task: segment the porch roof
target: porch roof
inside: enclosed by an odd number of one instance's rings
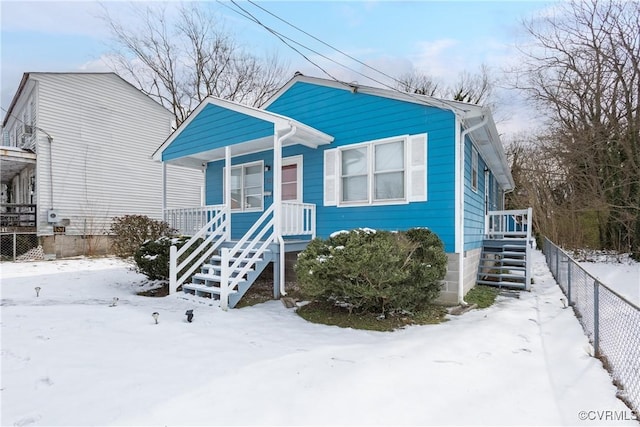
[[[153,154],[153,160],[163,161],[182,166],[201,168],[206,162],[224,159],[226,146],[230,147],[233,156],[268,150],[274,147],[274,138],[281,136],[295,127],[296,132],[283,142],[283,146],[299,144],[313,148],[333,142],[334,137],[289,117],[210,96],[205,99],[165,142]]]
[[[12,178],[28,165],[36,163],[36,154],[30,151],[15,147],[4,146],[0,148],[0,174],[1,178],[0,182],[3,184],[10,182]]]

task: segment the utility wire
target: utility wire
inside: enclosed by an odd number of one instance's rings
[[[429,105],[425,97],[409,92],[402,91],[392,86],[365,74],[324,55],[282,34],[263,23],[251,13],[237,4],[235,0],[230,2],[245,13],[240,12],[217,0],[217,2],[243,17],[259,25],[274,35],[289,47],[300,55],[306,60],[318,68],[332,79],[339,83],[349,87],[353,87],[353,85],[337,79],[334,76],[284,40],[285,39],[289,40],[305,49],[318,55],[341,67],[345,68],[377,83],[386,88],[409,97],[423,104]],[[397,82],[399,81],[383,72],[372,67],[335,48],[319,39],[285,21],[263,8],[258,6],[259,8],[272,15],[302,32],[361,64],[379,73],[388,77]],[[248,2],[255,5],[252,1]]]
[[[311,38],[317,41],[333,50],[362,65],[367,68],[384,76],[400,84],[404,83],[392,76],[371,66],[347,53],[329,44],[315,36],[284,19],[271,12],[252,0],[246,0],[251,4],[260,9],[284,23],[301,32]],[[362,75],[365,77],[370,78],[366,76]]]
[[[283,36],[276,31],[265,25],[261,22],[249,12],[237,4],[235,0],[231,0],[231,3],[244,12],[244,13],[241,12],[232,8],[219,0],[217,0],[218,3],[224,6],[247,19],[248,19],[256,23],[274,35],[286,45],[300,55],[306,60],[322,71],[325,74],[335,81],[339,83],[339,80],[326,70],[322,67],[313,61],[304,54],[284,40]]]

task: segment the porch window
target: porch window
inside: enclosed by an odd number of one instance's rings
[[[472,146],[471,167],[471,184],[472,190],[477,192],[478,188],[478,154],[477,150],[473,147]]]
[[[405,200],[405,138],[399,140],[367,143],[353,148],[342,149],[340,155],[341,177],[341,204],[374,203]]]
[[[263,161],[235,166],[231,168],[231,209],[237,211],[259,211],[263,210],[264,178],[263,172],[264,170]]]

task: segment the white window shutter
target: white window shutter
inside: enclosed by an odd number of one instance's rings
[[[338,149],[330,149],[324,151],[324,206],[336,206],[338,197],[338,169],[337,165],[338,159]]]
[[[408,162],[408,193],[410,202],[419,202],[427,200],[427,134],[409,135],[408,142],[409,145],[408,150],[409,157]]]

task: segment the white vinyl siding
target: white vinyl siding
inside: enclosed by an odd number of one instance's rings
[[[37,178],[38,234],[49,234],[53,231],[47,221],[47,210],[52,207],[58,210],[60,218],[69,219],[66,234],[108,234],[112,217],[133,214],[145,215],[155,219],[162,219],[162,164],[151,159],[153,153],[171,133],[172,114],[113,73],[31,73],[26,89],[16,105],[21,120],[24,108],[31,103],[30,120],[37,121],[37,126],[51,135],[54,139],[50,146],[46,135],[40,131],[34,132],[34,142],[37,154]],[[172,166],[167,166],[167,208],[201,206],[201,189],[204,182],[202,171]],[[49,147],[52,153],[53,183],[50,183],[50,166]],[[10,126],[19,128],[17,119]]]
[[[324,179],[325,187],[324,197],[325,205],[353,206],[383,204],[402,204],[411,201],[426,201],[426,134],[408,136],[402,136],[352,145],[325,151]]]

